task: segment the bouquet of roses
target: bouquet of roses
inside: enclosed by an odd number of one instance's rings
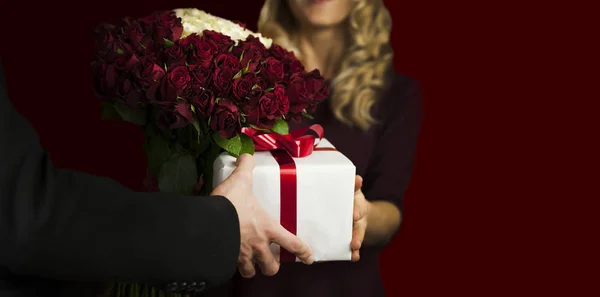
[[[127,121],[141,126],[145,132],[149,174],[155,179],[159,191],[186,194],[209,194],[212,186],[212,165],[217,156],[225,150],[234,156],[254,152],[254,144],[251,138],[241,131],[245,127],[268,133],[288,134],[287,121],[310,117],[316,106],[328,96],[328,90],[318,70],[307,72],[294,54],[258,34],[249,31],[236,23],[216,17],[196,9],[177,9],[172,11],[162,11],[140,19],[124,18],[118,25],[104,24],[96,28],[96,56],[92,65],[94,73],[94,88],[103,105],[103,118]]]

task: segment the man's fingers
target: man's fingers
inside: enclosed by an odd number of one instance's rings
[[[279,270],[280,265],[273,255],[268,244],[267,244],[255,253],[255,258],[262,272],[266,276],[272,276],[276,274]]]
[[[252,278],[255,274],[256,273],[254,265],[250,259],[246,259],[238,261],[238,268],[240,272],[240,275],[245,278]]]
[[[237,166],[233,172],[232,175],[236,173],[237,172],[241,172],[252,173],[255,166],[255,157],[249,154],[243,154],[237,158],[236,162],[236,166]]]
[[[361,176],[357,175],[356,174],[355,181],[355,189],[354,191],[356,192],[362,188],[362,186],[363,180]]]
[[[309,265],[313,263],[310,248],[296,236],[291,233],[276,222],[270,236],[271,241],[277,244],[282,248],[290,252],[300,259],[304,263]]]
[[[351,260],[352,262],[356,262],[359,261],[360,257],[360,252],[357,250],[356,250],[352,252],[352,256]]]
[[[237,166],[229,177],[216,187],[211,195],[222,195],[229,192],[234,188],[240,186],[240,181],[246,179],[252,186],[253,170],[255,166],[255,161],[253,156],[248,154],[243,154],[237,159],[236,164]]]

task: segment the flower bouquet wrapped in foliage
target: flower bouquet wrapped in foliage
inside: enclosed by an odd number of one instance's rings
[[[124,120],[141,126],[145,132],[149,174],[155,178],[158,191],[186,194],[209,194],[212,186],[212,163],[223,150],[234,156],[254,152],[254,142],[241,129],[246,127],[267,133],[288,134],[287,119],[299,120],[315,109],[329,94],[319,70],[307,72],[294,54],[258,34],[249,31],[235,23],[195,9],[177,9],[172,11],[162,11],[140,19],[125,18],[118,24],[103,24],[97,28],[96,56],[93,63],[95,91],[102,101],[104,118]]]

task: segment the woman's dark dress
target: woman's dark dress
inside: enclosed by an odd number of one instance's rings
[[[353,161],[357,168],[357,173],[363,177],[363,192],[368,200],[387,200],[401,208],[403,195],[409,183],[417,139],[419,134],[422,114],[422,105],[419,88],[416,82],[398,74],[390,74],[386,91],[372,110],[373,114],[380,123],[365,133],[358,129],[348,127],[335,119],[326,103],[322,104],[317,111],[314,121],[302,121],[302,125],[318,123],[325,128],[325,137],[336,146],[339,150]],[[264,277],[259,270],[253,279],[243,279],[238,275],[234,278],[228,295],[236,297],[373,297],[385,296],[379,273],[379,255],[381,248],[366,248],[361,249],[361,259],[358,263],[342,262],[316,263],[311,266],[294,263],[282,263],[279,273],[272,277]]]

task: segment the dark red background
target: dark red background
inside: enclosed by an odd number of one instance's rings
[[[598,180],[597,156],[586,156],[586,152],[599,153],[594,144],[598,137],[598,109],[584,107],[584,99],[599,100],[597,76],[597,15],[581,1],[569,1],[570,6],[542,1],[475,1],[387,0],[394,22],[392,35],[397,70],[418,79],[424,88],[425,118],[413,180],[406,198],[403,230],[382,256],[382,273],[389,296],[444,296],[455,293],[461,296],[582,296],[598,290],[598,261],[597,230],[592,223],[598,208],[587,204],[596,201],[600,196],[585,185]],[[223,17],[245,21],[253,30],[263,0],[184,1],[180,0],[115,0],[88,2],[47,1],[36,4],[29,1],[8,0],[2,5],[0,20],[0,47],[7,77],[9,94],[17,109],[30,119],[56,165],[111,177],[134,189],[140,190],[145,168],[141,133],[137,127],[124,123],[100,121],[100,104],[92,94],[89,62],[93,43],[91,31],[101,21],[114,21],[123,16],[143,16],[154,10],[182,7],[197,7]]]

